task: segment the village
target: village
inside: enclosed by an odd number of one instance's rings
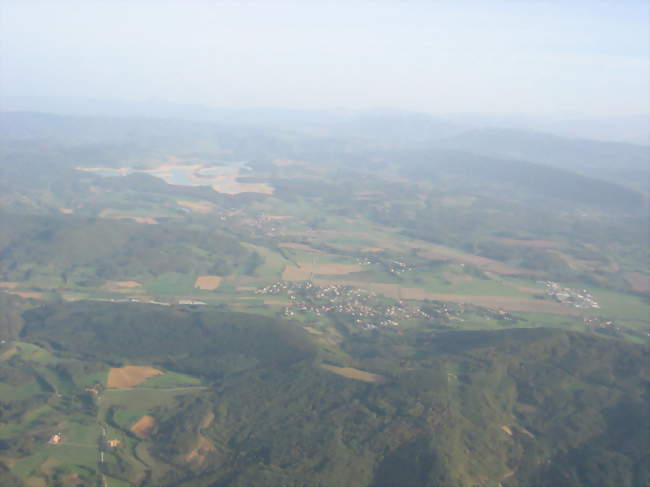
[[[347,285],[333,285],[319,286],[310,281],[278,281],[254,291],[260,295],[287,295],[291,303],[283,311],[284,316],[291,317],[300,314],[312,314],[319,316],[336,313],[350,316],[357,327],[366,330],[392,326],[399,326],[402,321],[412,319],[431,321],[441,324],[464,321],[463,314],[472,312],[489,320],[516,322],[520,320],[504,310],[492,310],[467,304],[436,301],[428,301],[420,307],[408,304],[401,300],[392,300],[363,289]]]
[[[298,313],[308,313],[320,316],[332,313],[344,314],[350,316],[357,327],[366,330],[399,325],[401,321],[411,319],[434,320],[442,320],[446,321],[458,319],[458,312],[441,303],[431,303],[430,310],[425,311],[419,307],[409,305],[400,300],[394,301],[378,296],[373,292],[347,285],[334,285],[318,286],[309,281],[292,282],[288,281],[279,281],[257,290],[255,294],[268,295],[287,295],[291,302],[284,310],[284,315],[289,317],[294,316]]]
[[[595,300],[593,296],[583,289],[582,291],[572,288],[562,287],[559,283],[551,281],[537,281],[541,284],[544,284],[546,288],[546,294],[560,303],[575,307],[576,308],[600,308],[600,306]]]
[[[407,271],[413,270],[413,266],[407,263],[401,261],[390,259],[384,259],[374,255],[365,255],[356,259],[358,265],[369,265],[376,264],[382,266],[385,271],[396,276]]]

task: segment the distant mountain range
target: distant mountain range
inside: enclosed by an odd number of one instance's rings
[[[269,127],[299,129],[311,132],[344,132],[349,135],[368,135],[368,131],[374,132],[389,129],[400,133],[408,129],[409,139],[433,139],[442,138],[464,130],[491,128],[540,132],[571,138],[624,142],[650,145],[650,114],[602,119],[580,119],[557,117],[475,114],[455,114],[433,115],[389,108],[355,111],[304,109],[287,109],[267,107],[237,109],[194,104],[181,104],[155,100],[136,102],[96,98],[58,97],[5,97],[0,100],[0,111],[31,111],[82,116],[165,118],[264,126]]]
[[[463,164],[469,163],[467,174],[475,174],[478,166],[487,176],[512,174],[515,169],[527,174],[517,181],[547,190],[555,186],[553,177],[539,179],[540,171],[548,174],[549,167],[563,170],[553,172],[554,176],[577,174],[590,179],[582,182],[589,185],[595,180],[622,186],[643,194],[650,194],[650,147],[636,144],[566,138],[548,134],[506,129],[471,129],[426,115],[387,110],[380,110],[353,115],[337,116],[329,112],[256,110],[229,111],[215,110],[212,117],[215,121],[175,118],[113,117],[56,115],[34,112],[0,112],[0,137],[13,140],[30,139],[49,139],[68,145],[101,144],[117,144],[138,151],[149,145],[159,151],[173,144],[213,150],[217,141],[228,140],[238,157],[247,158],[261,156],[271,150],[284,152],[286,157],[321,158],[344,161],[348,164],[357,165],[372,153],[399,153],[402,159],[408,154],[413,155],[421,166],[423,154],[437,161],[435,165],[452,173],[465,170]],[[571,182],[579,184],[575,178],[564,179],[562,186],[572,193]],[[640,197],[627,195],[623,200],[638,201]],[[531,173],[538,176],[529,181]]]

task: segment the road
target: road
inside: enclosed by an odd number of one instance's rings
[[[199,390],[204,389],[208,389],[208,386],[184,386],[180,387],[165,388],[143,387],[117,388],[108,388],[105,390],[106,392],[133,391],[143,390],[160,391],[171,392],[178,391]]]

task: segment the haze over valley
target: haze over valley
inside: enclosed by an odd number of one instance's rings
[[[650,312],[648,77],[646,5],[640,2],[607,3],[387,2],[303,6],[293,2],[145,2],[3,2],[0,88],[0,486],[276,487],[645,486],[650,480],[647,456]]]

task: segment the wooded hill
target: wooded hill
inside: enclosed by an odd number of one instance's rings
[[[151,453],[170,468],[145,485],[238,486],[252,485],[467,486],[483,485],[636,486],[648,483],[650,473],[644,458],[647,451],[648,347],[579,334],[545,329],[514,329],[495,332],[436,332],[421,329],[366,337],[365,344],[347,347],[349,365],[381,375],[384,381],[368,383],[337,375],[320,367],[322,359],[300,327],[257,316],[213,311],[161,310],[149,305],[112,304],[96,303],[80,303],[42,307],[26,312],[22,338],[52,349],[56,354],[94,362],[104,357],[113,364],[144,363],[205,376],[212,385],[204,393],[185,398],[177,406],[156,409],[157,424],[151,436]],[[128,469],[119,474],[128,479]]]

